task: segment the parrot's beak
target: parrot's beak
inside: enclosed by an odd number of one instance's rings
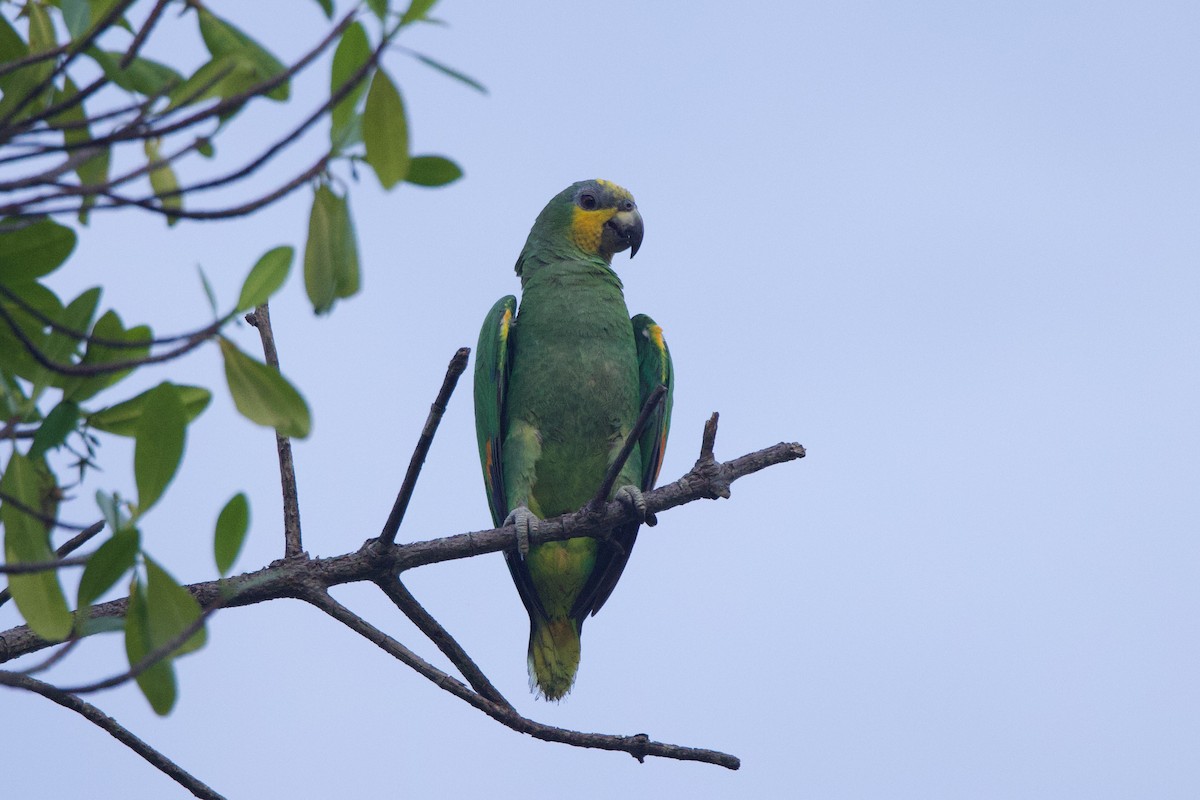
[[[630,210],[617,212],[607,221],[602,235],[603,239],[603,245],[609,253],[615,253],[630,249],[631,258],[635,256],[641,244],[644,233],[643,220],[637,208]]]

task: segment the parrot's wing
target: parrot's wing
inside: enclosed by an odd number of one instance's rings
[[[494,525],[498,527],[504,524],[510,511],[503,476],[503,444],[506,431],[506,398],[507,382],[510,371],[510,334],[513,328],[517,299],[510,295],[499,300],[489,312],[482,327],[476,352],[474,395],[477,437],[484,480]],[[505,559],[523,602],[530,614],[544,615],[532,584],[528,568],[515,548],[504,551]]]
[[[509,512],[503,481],[503,463],[501,450],[504,437],[504,419],[505,397],[509,372],[509,336],[516,308],[516,298],[510,295],[501,299],[491,308],[482,326],[476,351],[474,382],[474,393],[477,436],[482,469],[494,526],[501,526]]]
[[[659,385],[666,385],[667,393],[651,417],[639,440],[642,464],[641,491],[652,489],[660,471],[665,451],[673,400],[673,364],[661,329],[648,315],[640,314],[632,318],[638,358],[640,399],[642,405]],[[610,596],[622,573],[636,540],[639,525],[635,523],[613,530],[613,544],[602,544],[592,576],[577,602],[575,610],[580,621],[588,614],[596,614]]]
[[[642,404],[659,385],[666,385],[667,393],[651,418],[639,442],[643,468],[641,490],[650,491],[656,482],[662,465],[669,431],[673,400],[673,364],[661,329],[648,315],[640,314],[632,318],[638,355],[640,387]]]

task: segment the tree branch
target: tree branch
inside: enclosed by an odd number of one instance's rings
[[[376,539],[369,539],[359,551],[329,558],[285,560],[256,571],[224,580],[196,583],[186,587],[202,606],[208,606],[223,593],[233,590],[238,594],[226,604],[229,609],[287,597],[307,600],[313,585],[328,587],[354,582],[371,581],[417,567],[500,551],[517,546],[517,537],[514,525],[383,547]],[[797,443],[780,443],[722,463],[705,464],[698,460],[694,468],[677,480],[645,494],[648,512],[656,513],[703,498],[721,498],[732,482],[768,467],[804,457],[805,449]],[[608,503],[597,513],[585,509],[543,521],[529,538],[532,545],[580,536],[597,536],[621,524],[634,521],[634,511],[617,499]],[[43,649],[51,644],[23,625],[0,633],[0,663]],[[127,598],[94,605],[87,612],[91,618],[124,616]]]
[[[300,556],[303,552],[301,532],[301,525],[296,476],[290,439],[279,434],[276,429],[277,452],[280,470],[284,518],[285,558]],[[279,361],[271,324],[268,303],[263,303],[245,317],[246,321],[258,330],[261,338],[266,363],[279,371]]]
[[[404,479],[391,512],[379,537],[381,544],[392,545],[401,524],[421,469],[441,419],[445,412],[447,404],[460,376],[464,372],[470,352],[469,348],[463,347],[458,350],[450,362],[440,390],[432,406],[413,453]]]
[[[33,692],[79,714],[111,735],[136,753],[157,769],[188,790],[195,796],[207,800],[224,800],[224,797],[184,770],[164,755],[150,746],[93,705],[75,696],[37,679],[16,673],[0,671],[0,684]]]
[[[621,470],[631,454],[633,448],[638,442],[648,423],[651,416],[663,400],[667,392],[667,386],[660,384],[647,398],[633,427],[627,436],[616,458],[610,466],[596,494],[588,506],[597,509],[607,501]]]

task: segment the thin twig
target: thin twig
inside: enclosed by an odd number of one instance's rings
[[[190,774],[90,703],[37,679],[16,673],[0,671],[0,684],[33,692],[79,714],[108,733],[194,795],[205,800],[224,800],[223,796]]]
[[[384,545],[393,544],[410,500],[422,467],[441,419],[459,378],[465,369],[470,352],[469,348],[464,347],[459,349],[449,363],[442,385],[432,406],[413,453],[404,479],[392,509],[379,538]]]
[[[102,531],[105,525],[104,521],[100,520],[83,529],[75,536],[56,549],[55,555],[61,558],[65,557]],[[0,607],[11,598],[10,589],[6,588],[0,591]],[[11,498],[5,497],[6,502],[14,502]],[[74,527],[61,524],[62,527]]]
[[[376,584],[396,605],[451,661],[476,692],[492,702],[511,708],[511,703],[502,695],[454,638],[417,600],[397,576],[376,579]]]
[[[593,508],[599,508],[606,503],[621,470],[631,454],[633,448],[639,441],[652,415],[667,393],[667,386],[660,384],[647,398],[633,427],[627,436],[620,451],[610,466],[596,494],[588,505]]]
[[[96,336],[90,333],[76,330],[63,325],[30,304],[6,286],[0,285],[0,293],[20,307],[23,311],[57,332],[74,339],[114,349],[126,348],[131,349],[157,345],[172,344],[183,341],[190,341],[201,336],[208,335],[212,328],[211,324],[195,331],[164,337],[155,337],[137,340],[120,340]],[[234,315],[230,314],[221,318],[226,323]]]
[[[86,566],[89,556],[77,556],[68,558],[37,562],[20,562],[13,564],[0,564],[0,574],[28,574],[53,571],[66,567]]]
[[[409,649],[336,601],[324,590],[318,589],[305,599],[445,690],[509,728],[545,741],[557,742],[574,746],[626,752],[641,761],[647,756],[696,761],[718,765],[730,769],[738,769],[741,761],[734,756],[714,750],[685,747],[653,741],[643,734],[628,736],[580,732],[543,724],[522,716],[511,707],[491,701],[417,656]]]
[[[290,438],[281,435],[276,431],[277,452],[280,470],[284,517],[285,558],[297,557],[303,554],[297,484]],[[261,338],[266,363],[278,371],[279,361],[270,320],[268,303],[263,303],[245,317],[246,321],[258,330]]]
[[[150,364],[168,361],[184,355],[210,339],[218,333],[225,320],[218,320],[200,331],[179,347],[164,353],[146,356],[142,358],[94,364],[64,364],[50,359],[29,337],[4,306],[0,303],[0,317],[10,328],[29,354],[37,363],[58,374],[70,376],[83,376],[88,377],[114,373]]]

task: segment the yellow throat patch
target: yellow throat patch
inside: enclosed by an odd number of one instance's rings
[[[604,225],[619,211],[617,206],[621,200],[632,199],[631,194],[625,189],[614,183],[604,180],[596,180],[597,184],[609,191],[614,202],[611,206],[599,208],[589,211],[574,205],[570,233],[573,244],[588,253],[598,253]]]

